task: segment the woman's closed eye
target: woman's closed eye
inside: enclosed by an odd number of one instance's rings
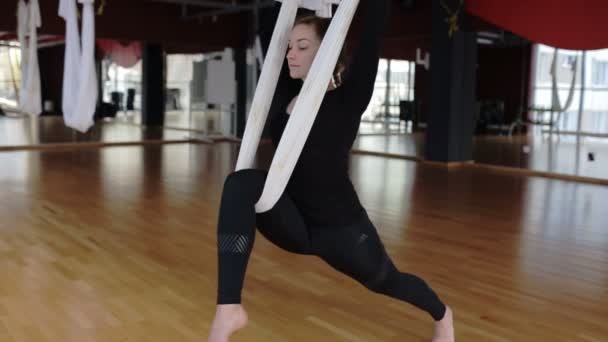
[[[308,49],[308,46],[299,46],[296,48],[300,51],[304,51]],[[291,46],[289,46],[288,48],[288,52],[289,51],[294,48]]]

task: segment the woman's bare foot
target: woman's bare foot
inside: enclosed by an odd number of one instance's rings
[[[454,336],[453,319],[453,314],[451,309],[446,306],[446,311],[444,316],[441,321],[436,322],[435,331],[435,335],[432,341],[435,342],[454,342],[455,340]]]
[[[241,304],[226,304],[224,305],[218,305],[217,308],[215,317],[213,321],[208,339],[208,342],[228,342],[231,335],[236,331],[244,327],[248,321],[248,316]]]

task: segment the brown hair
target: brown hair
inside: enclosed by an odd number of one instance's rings
[[[298,17],[295,22],[294,26],[299,25],[309,25],[313,27],[320,40],[322,40],[327,32],[331,22],[331,19],[327,18],[322,18],[315,15],[308,14]],[[340,86],[342,83],[342,73],[346,67],[346,59],[345,48],[343,48],[340,53],[334,70],[333,77],[336,86]]]

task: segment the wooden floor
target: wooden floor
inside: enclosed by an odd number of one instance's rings
[[[570,136],[546,134],[542,136],[517,136],[513,137],[501,136],[476,136],[473,140],[473,159],[475,164],[529,170],[534,172],[570,176],[600,180],[608,180],[608,139],[587,138],[577,141],[576,137]],[[426,144],[424,132],[415,134],[379,135],[360,135],[353,147],[358,150],[424,159]],[[593,160],[589,159],[589,154],[593,154]]]
[[[33,117],[10,117],[0,116],[0,150],[10,148],[15,149],[39,146],[69,144],[91,144],[136,143],[157,141],[188,142],[191,138],[191,134],[183,130],[138,126],[116,122],[108,122],[98,121],[87,133],[80,133],[66,126],[62,118],[53,116]]]
[[[217,140],[221,135],[223,129],[219,123],[219,113],[210,113],[195,112],[190,118],[184,113],[176,111],[167,113],[165,128],[145,127],[140,126],[141,119],[137,114],[129,115],[120,114],[113,122],[100,122],[84,135],[66,127],[61,117],[43,117],[36,120],[19,118],[0,117],[0,151],[5,150],[43,148],[75,144],[92,146],[103,145],[153,143],[188,143],[194,140]],[[568,179],[572,178],[604,184],[608,183],[608,140],[588,138],[578,141],[572,136],[545,136],[539,136],[510,138],[505,136],[476,136],[473,141],[473,158],[475,165],[497,169],[507,169],[511,172],[526,172]],[[366,133],[358,136],[353,149],[367,153],[381,153],[403,158],[423,160],[425,155],[425,134],[370,135]],[[364,124],[364,132],[371,131]],[[589,157],[589,153],[593,154],[593,161]]]
[[[184,144],[116,147],[54,151],[0,151],[0,341],[50,341],[75,342],[100,341],[204,341],[214,312],[216,278],[215,227],[223,179],[233,168],[237,149],[233,144],[224,143],[212,145]],[[450,171],[404,160],[354,155],[351,161],[353,183],[396,264],[400,269],[422,276],[455,311],[457,341],[608,341],[608,187],[547,179],[494,174],[468,169]],[[250,326],[234,337],[234,342],[301,341],[431,341],[432,319],[409,305],[371,293],[314,257],[296,256],[280,250],[258,235],[250,264],[243,301],[250,315]],[[261,152],[260,165],[266,165],[272,151]]]

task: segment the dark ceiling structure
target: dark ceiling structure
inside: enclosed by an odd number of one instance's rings
[[[217,51],[227,47],[244,47],[251,43],[252,33],[257,22],[260,26],[269,25],[264,20],[264,13],[277,9],[280,5],[276,0],[97,0],[96,34],[98,38],[114,39],[121,41],[141,41],[162,44],[167,52],[178,53],[189,53]],[[431,34],[431,1],[394,0],[385,38],[383,56],[389,58],[413,59],[416,49],[426,50],[430,48]],[[65,23],[57,14],[59,0],[39,0],[42,16],[42,26],[39,32],[45,35],[63,35],[65,31]],[[16,26],[16,10],[17,0],[2,0],[0,4],[0,32],[14,33]],[[490,31],[492,39],[499,40],[505,37],[504,32],[479,19],[471,17],[471,29],[478,31]],[[360,20],[360,12],[354,20],[349,40],[357,33]]]

